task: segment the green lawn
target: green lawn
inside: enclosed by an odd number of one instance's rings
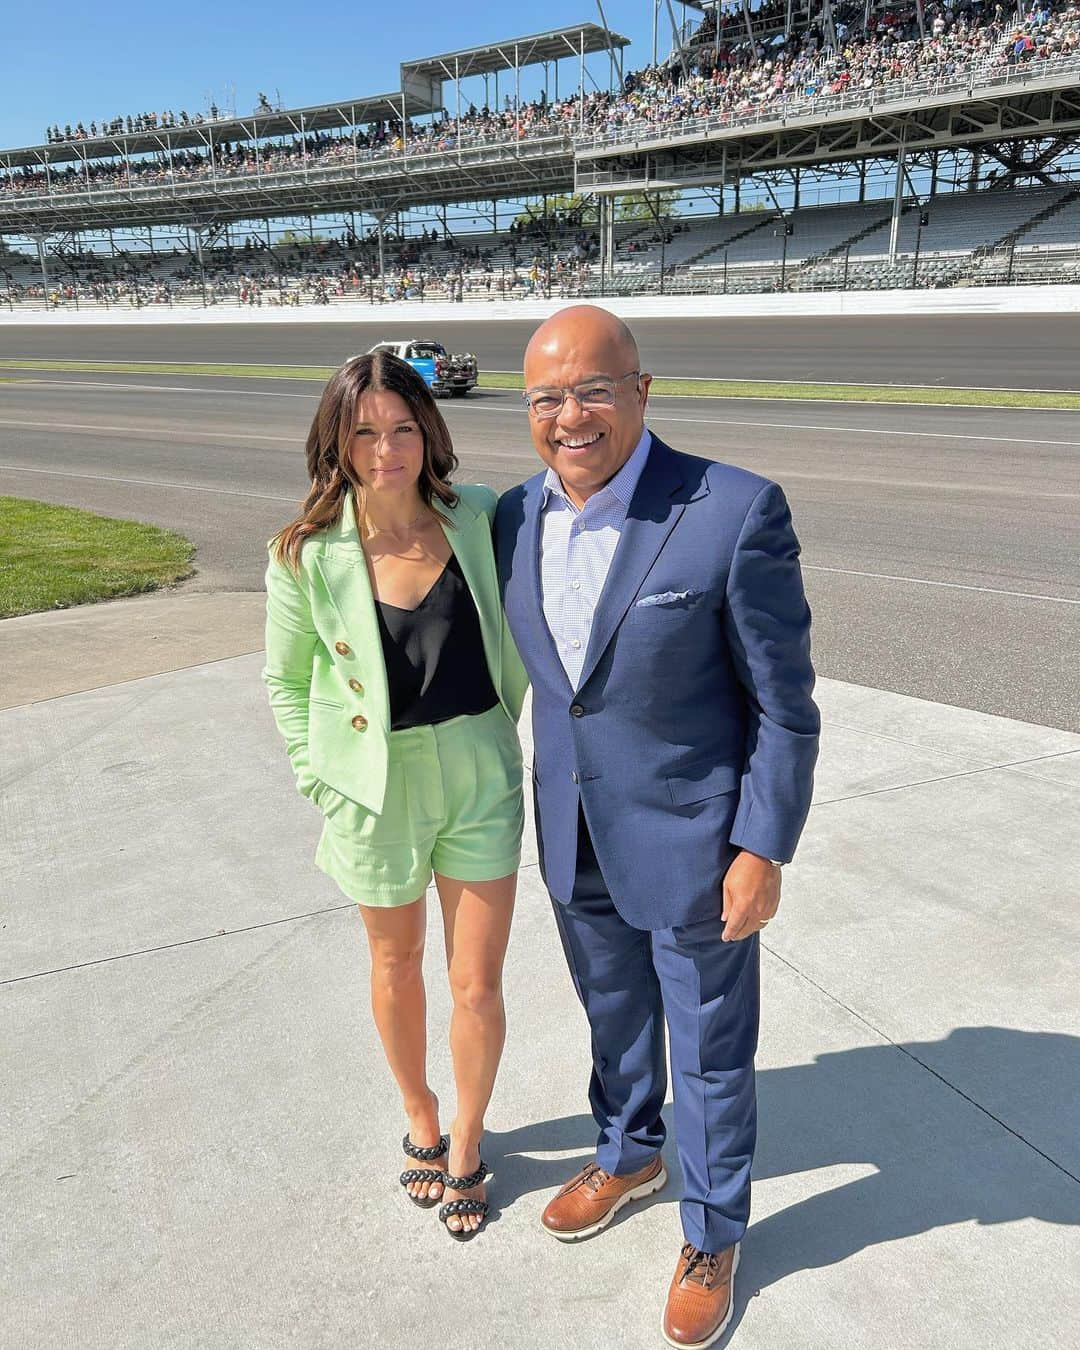
[[[181,535],[147,524],[117,520],[66,507],[0,495],[0,618],[148,592],[191,575],[194,546]]]

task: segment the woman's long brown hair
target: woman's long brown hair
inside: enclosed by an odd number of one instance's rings
[[[298,517],[283,528],[272,540],[273,556],[296,571],[304,540],[340,520],[347,492],[355,491],[358,507],[363,499],[363,486],[352,467],[349,452],[360,397],[370,390],[396,393],[406,402],[423,435],[424,455],[417,487],[424,505],[430,507],[436,499],[450,508],[458,502],[448,479],[458,464],[448,429],[423,378],[409,364],[389,352],[378,352],[352,357],[327,382],[306,441],[306,462],[311,485]]]

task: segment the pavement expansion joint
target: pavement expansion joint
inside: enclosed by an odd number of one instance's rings
[[[232,929],[227,929],[170,942],[73,963],[65,966],[37,971],[0,980],[0,986],[12,985],[30,980],[101,966],[133,958],[200,944],[334,913],[351,910],[354,906],[351,901],[343,904],[330,906],[300,914],[290,915]]]
[[[822,730],[827,729],[844,731],[870,740],[881,741],[901,746],[907,749],[925,752],[929,747],[924,742],[890,734],[864,725],[842,722],[829,717],[822,717]],[[967,753],[959,753],[936,744],[932,747],[935,755],[969,763]],[[1073,749],[1035,758],[1050,758],[1060,754],[1072,754]],[[1022,763],[1035,761],[1017,761]]]
[[[1011,762],[980,766],[966,770],[913,781],[909,783],[898,784],[875,788],[838,797],[818,800],[813,803],[811,810],[815,810],[822,806],[833,805],[868,797],[900,792],[948,781],[1013,769],[1017,766]],[[1058,755],[1049,755],[1035,760],[1017,761],[1018,765],[1038,762],[1041,758],[1056,758]]]
[[[948,1078],[891,1037],[863,1014],[838,997],[774,948],[759,939],[762,949],[815,989],[825,998],[863,1025],[883,1042],[899,1052],[1037,1155],[1080,1186],[1080,1178]]]
[[[169,942],[95,958],[89,960],[0,979],[0,987],[109,964],[116,962],[222,939],[331,914],[352,910],[356,906],[349,901],[343,904],[339,904],[230,929],[226,929]],[[518,870],[519,875],[538,870],[538,863],[523,863]]]

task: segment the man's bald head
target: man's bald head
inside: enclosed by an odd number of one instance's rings
[[[651,376],[641,373],[638,346],[629,328],[619,317],[596,305],[574,305],[557,313],[538,326],[526,349],[524,367],[526,393],[578,391],[565,397],[556,416],[541,418],[530,403],[530,430],[541,459],[556,471],[568,495],[579,505],[609,482],[630,457],[643,435],[645,409]]]
[[[526,385],[530,385],[529,372],[530,364],[542,354],[548,357],[561,355],[569,348],[604,351],[617,363],[621,363],[625,369],[640,369],[640,358],[636,341],[628,325],[616,315],[598,306],[588,305],[575,305],[559,311],[543,322],[535,331],[526,348],[524,361]]]

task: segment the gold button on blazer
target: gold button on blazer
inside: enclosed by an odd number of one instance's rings
[[[265,680],[275,721],[284,739],[301,794],[311,797],[321,782],[377,814],[382,810],[386,785],[390,723],[389,696],[373,593],[356,523],[355,504],[350,492],[338,522],[304,541],[298,574],[272,557],[266,573],[267,606]],[[517,723],[528,681],[505,620],[500,601],[490,528],[498,495],[484,485],[454,486],[460,500],[454,509],[435,504],[478,611],[484,651],[494,686],[511,721]]]

